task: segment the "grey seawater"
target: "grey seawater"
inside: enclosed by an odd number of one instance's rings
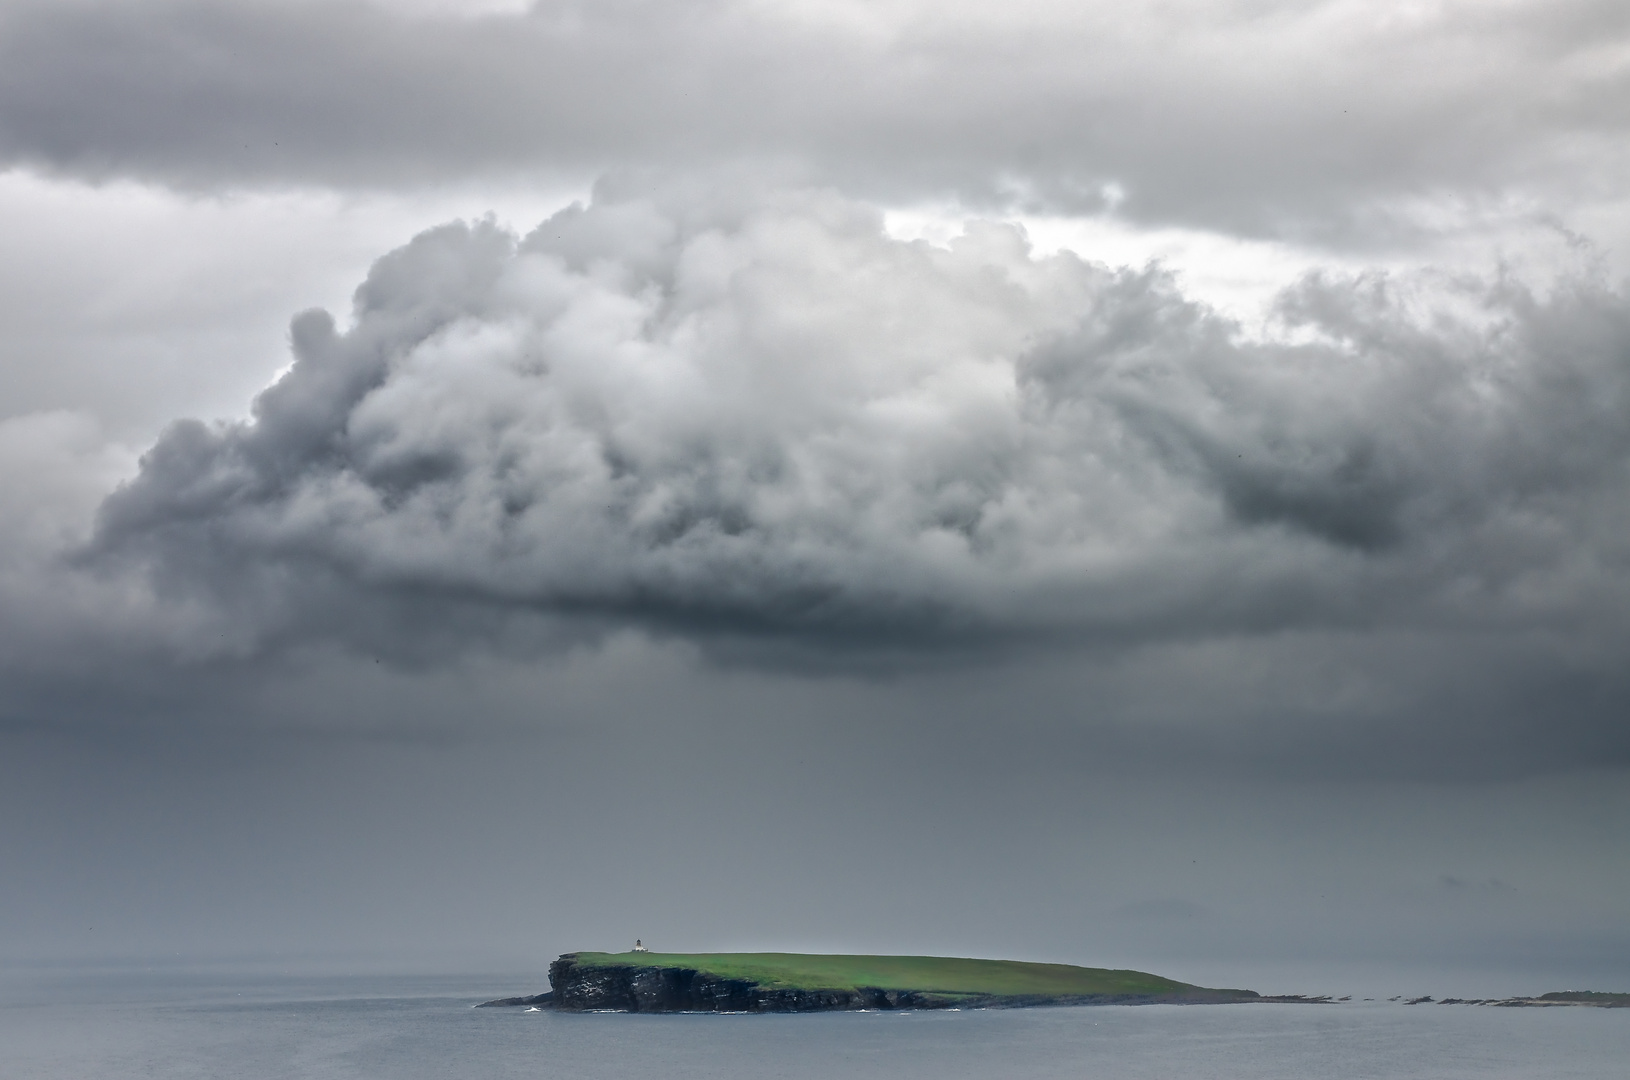
[[[1001,1078],[1287,1080],[1379,1078],[1578,1078],[1622,1080],[1630,1071],[1630,1010],[1502,1008],[1398,1004],[1159,1006],[950,1012],[719,1016],[574,1015],[469,1007],[493,992],[520,992],[513,980],[425,978],[232,979],[126,974],[8,981],[0,991],[0,1075],[10,1080],[83,1080],[88,1077],[241,1080],[389,1078],[696,1078],[748,1080],[771,1078]]]

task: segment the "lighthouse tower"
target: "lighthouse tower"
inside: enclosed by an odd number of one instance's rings
[[[638,953],[642,953],[650,951],[643,945],[641,940],[637,939],[634,947],[632,951]]]

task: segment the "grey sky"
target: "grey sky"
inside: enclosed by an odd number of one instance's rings
[[[494,5],[141,2],[0,5],[0,652],[7,876],[0,954],[37,962],[149,956],[371,957],[368,964],[500,967],[640,933],[675,943],[996,953],[1171,968],[1233,983],[1301,961],[1338,973],[1436,963],[1466,979],[1630,979],[1625,847],[1630,761],[1630,294],[1624,281],[1630,21],[1615,4],[851,5]],[[712,890],[784,899],[738,920],[707,899]]]
[[[1379,226],[1396,199],[1469,203],[1562,195],[1572,201],[1619,200],[1625,175],[1626,67],[1621,44],[1630,16],[1609,0],[1507,5],[1244,2],[1098,6],[1029,2],[994,9],[977,4],[539,3],[530,11],[457,19],[395,13],[387,4],[185,1],[150,3],[10,3],[0,59],[0,154],[12,162],[86,177],[135,176],[196,186],[274,181],[383,187],[485,171],[597,173],[608,162],[664,168],[738,159],[772,163],[895,199],[935,190],[1096,210],[1113,184],[1133,217],[1318,234]]]

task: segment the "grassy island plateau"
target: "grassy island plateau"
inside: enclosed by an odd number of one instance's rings
[[[484,1005],[529,1005],[569,1011],[681,1012],[786,1012],[885,1009],[998,1008],[1057,1005],[1248,1002],[1266,1000],[1252,991],[1201,987],[1138,971],[1078,967],[1072,965],[948,957],[774,953],[667,954],[640,951],[623,953],[576,952],[564,954],[550,966],[551,991],[531,997],[499,999]]]

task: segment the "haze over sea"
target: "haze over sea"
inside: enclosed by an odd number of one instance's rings
[[[1516,1009],[1358,1001],[1333,1005],[1163,1006],[737,1016],[564,1014],[470,1007],[486,995],[516,984],[512,976],[286,976],[246,973],[169,973],[150,971],[8,974],[0,991],[0,1070],[10,1080],[161,1077],[167,1080],[352,1080],[356,1078],[618,1078],[644,1076],[746,1080],[841,1077],[940,1078],[968,1077],[1264,1080],[1514,1078],[1621,1079],[1630,1053],[1630,1011],[1577,1008]]]

